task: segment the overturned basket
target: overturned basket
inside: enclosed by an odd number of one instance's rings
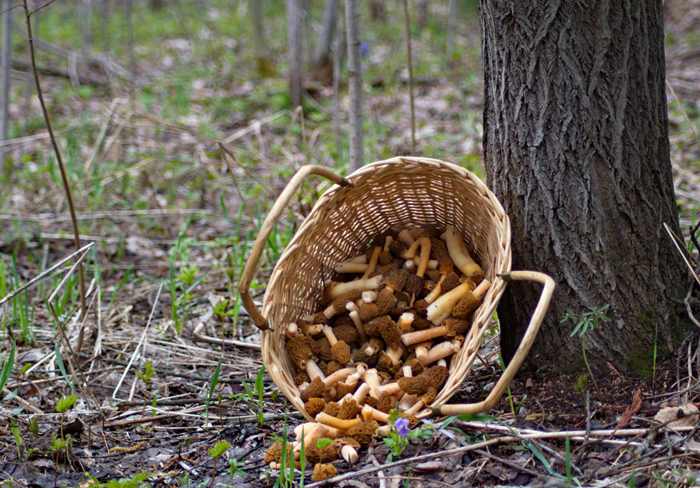
[[[448,415],[479,412],[491,409],[500,398],[527,354],[537,333],[553,291],[554,283],[548,276],[533,272],[511,272],[510,223],[500,203],[482,181],[470,172],[453,164],[428,158],[400,157],[367,165],[345,178],[319,166],[304,166],[292,179],[264,221],[240,281],[239,287],[243,304],[262,333],[261,341],[263,359],[269,375],[285,396],[309,419],[295,381],[295,371],[286,350],[284,332],[287,324],[316,312],[324,289],[324,282],[332,276],[334,265],[364,252],[370,239],[392,227],[436,227],[443,230],[450,224],[468,238],[491,286],[474,314],[471,331],[467,334],[462,348],[451,360],[449,377],[430,408],[425,408],[416,416],[425,417],[432,413]],[[545,284],[540,301],[518,350],[503,375],[486,400],[476,404],[462,405],[443,405],[457,390],[465,379],[479,350],[483,335],[505,289],[505,280],[535,280]],[[291,197],[305,178],[312,174],[325,177],[337,184],[323,194],[280,258],[272,273],[263,301],[262,314],[250,297],[249,287],[271,230]]]

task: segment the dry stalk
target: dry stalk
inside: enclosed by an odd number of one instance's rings
[[[81,247],[80,238],[76,215],[71,191],[64,165],[54,133],[51,124],[42,91],[35,58],[35,53],[31,25],[31,15],[40,9],[38,9],[30,13],[27,0],[23,0],[23,6],[25,13],[30,54],[33,73],[38,96],[51,141],[57,160],[65,190],[73,227],[75,246],[78,251]],[[84,273],[82,263],[80,263],[77,270],[79,278],[80,297],[81,305],[81,320],[84,318],[87,311],[86,302],[86,295]],[[82,334],[79,338],[77,350],[80,350],[82,343]]]

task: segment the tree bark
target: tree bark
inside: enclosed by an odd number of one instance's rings
[[[484,145],[488,182],[511,218],[513,269],[534,269],[547,273],[557,281],[555,296],[529,358],[533,366],[553,364],[570,373],[581,368],[581,341],[569,336],[576,323],[559,321],[569,312],[578,316],[610,304],[606,314],[613,320],[586,334],[585,346],[589,360],[607,369],[606,362],[623,372],[644,375],[650,374],[655,351],[660,357],[673,351],[688,328],[688,321],[679,304],[688,289],[687,271],[662,227],[665,222],[680,236],[671,172],[666,101],[663,17],[661,1],[588,0],[584,2],[519,2],[515,0],[479,0],[485,90]],[[497,310],[501,325],[501,344],[505,359],[512,357],[539,296],[538,288],[527,284],[509,284]]]
[[[336,29],[337,9],[337,0],[326,0],[322,25],[315,65],[316,69],[320,69],[327,68],[331,63],[331,47]]]
[[[362,84],[362,67],[359,10],[359,0],[345,0],[346,12],[346,28],[347,32],[349,91],[350,105],[350,127],[349,148],[350,152],[349,163],[350,171],[355,171],[363,165],[363,135]]]

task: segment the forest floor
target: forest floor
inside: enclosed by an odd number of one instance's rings
[[[262,79],[256,74],[248,37],[230,32],[246,32],[248,2],[209,1],[204,13],[195,1],[172,2],[164,11],[152,12],[145,3],[135,5],[133,80],[128,77],[127,35],[119,5],[110,7],[108,23],[93,31],[93,46],[104,46],[86,72],[71,62],[80,51],[75,5],[58,2],[41,11],[39,38],[64,52],[40,48],[39,65],[62,69],[64,75],[42,71],[42,86],[73,190],[83,244],[94,243],[84,254],[90,312],[80,321],[77,274],[65,265],[50,269],[74,251],[66,198],[40,110],[20,63],[13,72],[9,171],[2,171],[0,203],[0,299],[39,276],[41,280],[0,307],[4,366],[14,354],[0,406],[0,487],[107,486],[298,486],[303,482],[299,470],[291,481],[262,461],[269,446],[304,420],[262,370],[259,333],[242,307],[235,287],[262,221],[294,172],[308,162],[346,173],[347,147],[334,130],[333,89],[309,76],[303,112],[291,111],[286,86],[284,13],[264,12],[276,77]],[[398,456],[381,438],[360,451],[358,463],[333,462],[339,473],[332,486],[374,487],[513,486],[567,486],[567,482],[587,486],[691,486],[699,477],[700,439],[692,416],[685,420],[677,409],[698,402],[700,340],[689,337],[675,359],[659,363],[648,381],[627,378],[610,365],[593,371],[596,384],[577,392],[578,379],[543,370],[518,378],[488,417],[423,419],[413,430],[426,435],[412,439]],[[452,59],[445,58],[447,3],[432,2],[426,27],[412,30],[415,82],[418,154],[454,162],[484,177],[481,159],[482,82],[480,73],[478,26],[472,12],[462,11]],[[667,70],[671,149],[675,188],[684,232],[695,223],[700,201],[700,0],[665,2],[667,25]],[[365,66],[366,159],[371,161],[412,153],[402,10],[388,9],[367,17]],[[254,300],[260,303],[273,267],[328,183],[315,180],[303,184],[270,237],[252,286]],[[478,402],[501,373],[497,355],[489,351],[475,364],[452,402]],[[16,17],[15,58],[26,62],[29,58],[20,17]],[[347,99],[341,93],[341,133],[347,131]],[[231,446],[215,461],[210,451],[220,440]],[[311,468],[307,465],[303,480],[311,487]],[[494,331],[487,340],[492,348],[498,336]],[[310,17],[320,19],[319,5]]]

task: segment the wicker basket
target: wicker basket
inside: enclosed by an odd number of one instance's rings
[[[292,179],[263,224],[239,285],[244,305],[262,331],[262,355],[268,373],[285,396],[308,417],[295,382],[295,371],[285,348],[284,331],[287,324],[316,311],[327,279],[331,277],[334,265],[364,252],[370,239],[392,227],[436,227],[443,230],[450,224],[469,240],[491,286],[474,315],[472,327],[460,352],[453,356],[449,365],[450,377],[432,404],[441,405],[455,393],[465,379],[477,354],[485,331],[505,288],[504,278],[533,279],[533,275],[515,277],[516,272],[511,273],[510,223],[500,203],[482,181],[470,172],[456,165],[438,160],[412,157],[401,157],[366,165],[345,179],[322,167],[306,165]],[[264,298],[261,315],[250,296],[249,285],[271,229],[292,195],[308,174],[318,174],[338,183],[323,194],[280,258],[272,273]],[[499,399],[529,350],[551,296],[550,289],[545,304],[541,302],[531,324],[518,352],[487,401],[463,407],[460,412],[486,411]],[[417,417],[425,417],[431,414],[431,408],[424,408]],[[438,408],[434,413],[444,413]],[[545,289],[554,287],[552,282]]]

